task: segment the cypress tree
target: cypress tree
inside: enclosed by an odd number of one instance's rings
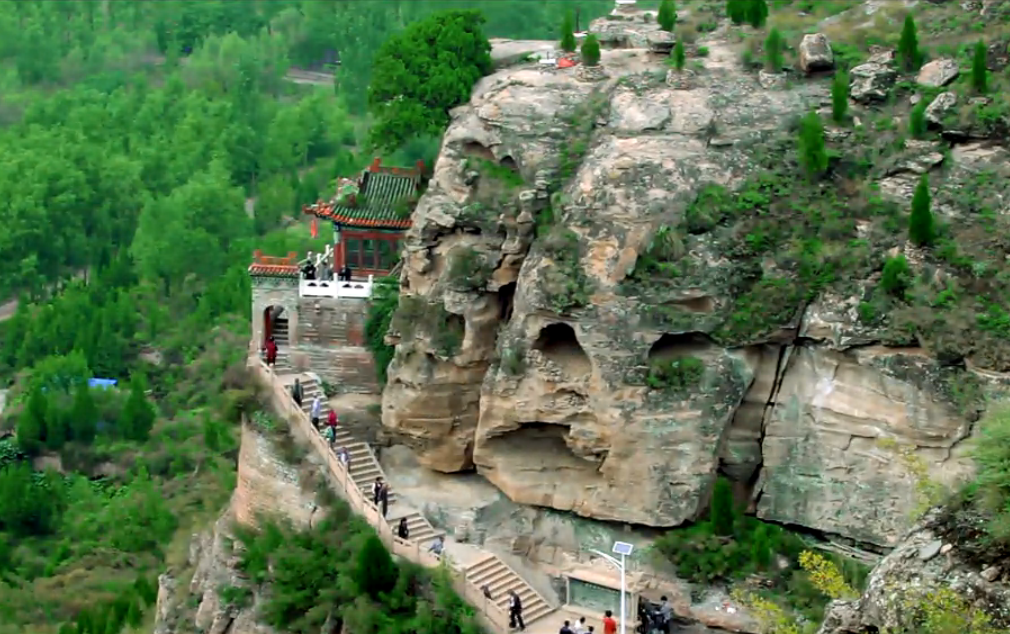
[[[835,122],[840,124],[845,122],[847,116],[849,104],[849,77],[844,71],[838,71],[834,76],[831,89],[832,107],[832,117]]]
[[[984,94],[987,90],[987,48],[984,42],[980,40],[976,44],[974,50],[972,66],[972,73],[971,77],[972,85],[976,92]]]
[[[927,128],[927,124],[925,114],[927,106],[926,100],[922,99],[919,103],[914,106],[910,114],[909,121],[909,132],[913,138],[921,138],[925,135]]]
[[[398,576],[398,570],[395,563],[376,533],[369,533],[357,554],[352,573],[352,577],[360,593],[367,595],[374,599],[378,599],[380,593],[388,592],[395,586]]]
[[[27,454],[34,456],[41,452],[47,437],[46,421],[48,406],[47,398],[38,385],[31,390],[26,406],[22,411],[17,422],[16,433],[18,446]]]
[[[781,35],[777,29],[772,29],[765,41],[766,66],[770,72],[781,72],[783,64],[783,57],[782,50],[783,44]]]
[[[154,424],[156,415],[153,405],[149,402],[145,394],[146,385],[142,376],[136,376],[130,382],[130,393],[122,411],[120,425],[122,436],[139,442],[147,439]]]
[[[747,9],[746,0],[727,0],[726,12],[728,16],[735,25],[740,25],[746,22],[747,14]]]
[[[718,478],[714,487],[710,507],[709,518],[714,534],[722,536],[729,536],[734,534],[736,512],[731,483],[723,478]]]
[[[800,164],[811,178],[822,175],[827,169],[829,161],[826,149],[823,125],[820,118],[815,111],[811,111],[802,119],[798,147]]]
[[[96,435],[99,413],[89,386],[87,382],[81,381],[76,385],[70,417],[71,434],[73,439],[85,444],[93,443]]]
[[[677,20],[676,6],[673,0],[662,0],[658,10],[657,21],[661,29],[668,32],[672,32]]]
[[[916,24],[911,14],[907,14],[905,18],[898,46],[898,55],[899,61],[905,70],[910,72],[918,70],[921,64],[922,56],[919,47]]]
[[[911,212],[909,218],[909,239],[918,246],[927,246],[933,243],[936,237],[935,223],[931,209],[931,199],[928,176],[923,174],[920,181],[915,190],[912,201]]]
[[[751,0],[745,4],[746,16],[746,20],[753,28],[758,29],[762,28],[766,23],[769,12],[766,0]]]
[[[575,51],[577,47],[576,40],[574,34],[573,19],[570,12],[566,12],[563,23],[560,43],[560,47],[563,51],[571,53]]]
[[[601,56],[599,42],[594,34],[590,34],[586,36],[581,48],[581,52],[582,62],[588,66],[598,66]]]
[[[673,53],[673,63],[676,70],[681,71],[684,69],[686,61],[686,55],[682,38],[678,38]]]

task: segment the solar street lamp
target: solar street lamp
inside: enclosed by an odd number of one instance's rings
[[[626,618],[626,558],[632,554],[634,548],[633,544],[625,542],[617,541],[612,545],[612,554],[619,555],[620,559],[611,555],[598,550],[590,551],[603,558],[613,565],[619,570],[621,578],[620,601],[620,634],[626,634],[625,624]]]

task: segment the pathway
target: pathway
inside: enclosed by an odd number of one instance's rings
[[[519,595],[524,607],[524,616],[530,632],[556,631],[560,625],[556,621],[557,606],[552,605],[514,570],[495,554],[476,546],[457,542],[450,537],[445,538],[445,553],[453,568],[462,593],[501,632],[508,631],[505,622],[509,592],[514,591]],[[367,500],[366,506],[373,510],[362,509],[362,513],[382,536],[394,534],[401,518],[407,518],[412,548],[398,550],[394,540],[394,552],[425,565],[436,565],[427,554],[429,544],[444,532],[434,528],[424,515],[390,492],[388,513],[384,521],[371,504],[371,487],[378,476],[388,481],[371,447],[339,426],[335,448],[346,447],[351,457],[348,473],[356,494],[349,493],[354,498]],[[322,452],[326,451],[319,431],[312,428],[308,415],[315,395],[323,397],[321,421],[325,421],[330,408],[315,378],[307,374],[277,374],[268,371],[256,356],[249,361],[272,385],[275,396],[281,390],[286,402],[278,403],[282,411],[297,412],[298,424],[314,434],[313,447]],[[302,404],[299,408],[290,397],[290,388],[296,377],[302,383],[304,395]],[[344,479],[338,467],[330,466],[338,482]],[[333,457],[323,454],[326,465],[334,465]],[[485,600],[483,591],[486,587],[492,597]]]

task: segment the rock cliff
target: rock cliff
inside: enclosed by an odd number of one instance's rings
[[[937,480],[955,480],[969,471],[963,450],[988,385],[1003,381],[1002,344],[967,343],[939,323],[945,319],[879,290],[884,261],[901,255],[934,298],[957,274],[905,241],[905,210],[919,176],[936,168],[934,207],[954,220],[964,213],[957,190],[1005,168],[1006,151],[991,144],[900,140],[877,133],[886,117],[871,109],[855,111],[856,126],[827,127],[828,145],[837,153],[831,181],[806,181],[796,163],[795,132],[800,116],[829,106],[829,79],[754,72],[724,25],[689,47],[692,64],[679,73],[650,49],[655,25],[638,15],[616,15],[590,26],[616,49],[603,50],[601,78],[527,62],[501,70],[479,82],[469,103],[457,109],[406,241],[400,303],[389,335],[398,345],[383,398],[383,427],[430,468],[448,473],[475,469],[515,502],[550,507],[600,519],[666,527],[692,520],[702,511],[718,472],[747,485],[758,516],[885,546],[896,545],[915,499],[913,480],[879,441],[886,438],[916,450]],[[852,98],[891,91],[899,74],[886,51],[852,72]],[[821,53],[817,69],[832,61]]]

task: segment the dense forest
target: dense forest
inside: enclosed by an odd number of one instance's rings
[[[0,167],[0,376],[8,390],[0,427],[6,437],[0,440],[0,634],[66,632],[99,634],[149,630],[158,572],[184,559],[188,538],[218,516],[234,486],[238,414],[256,408],[256,397],[242,369],[248,342],[249,283],[245,269],[254,248],[273,254],[316,249],[329,238],[325,227],[314,240],[296,210],[332,186],[333,178],[360,170],[381,147],[391,161],[431,160],[438,148],[438,120],[419,135],[375,132],[392,129],[369,101],[373,65],[385,42],[442,10],[460,8],[448,0],[227,0],[69,3],[28,0],[0,3]],[[568,11],[585,22],[611,9],[610,1],[478,0],[465,7],[483,12],[482,37],[555,38]],[[291,68],[331,72],[335,80],[310,86],[285,79]],[[88,388],[91,376],[118,381],[112,390]]]

